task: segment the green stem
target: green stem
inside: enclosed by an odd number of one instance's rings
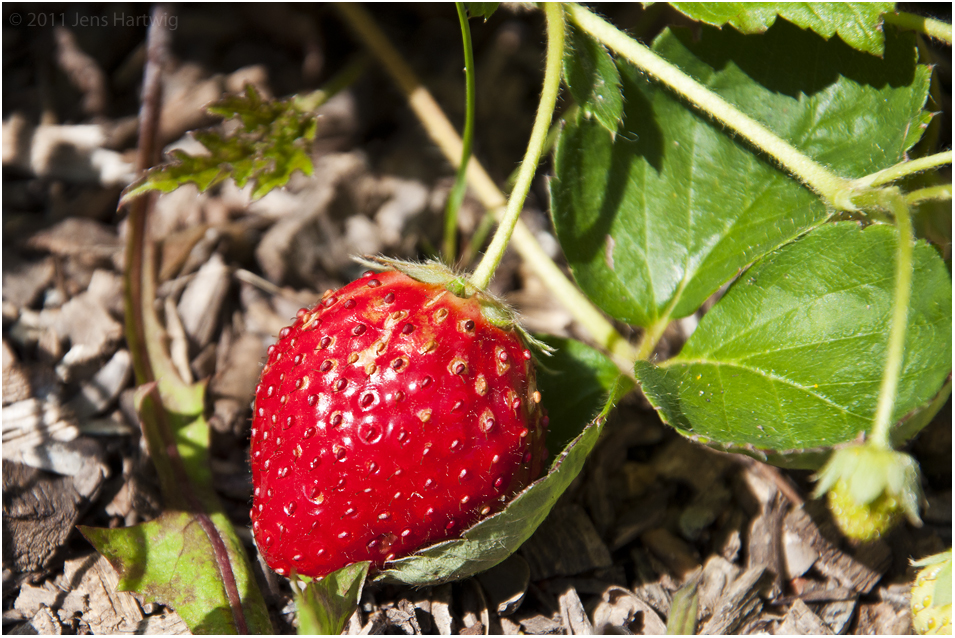
[[[939,201],[952,200],[952,184],[943,184],[935,186],[923,188],[910,192],[905,195],[905,201],[907,205],[912,206],[922,202],[932,200]]]
[[[472,262],[476,254],[479,250],[496,222],[499,211],[493,210],[487,210],[469,242],[461,261],[466,266]],[[562,128],[562,121],[568,121],[574,117],[578,109],[578,105],[572,104],[564,113],[559,116],[559,120],[552,125],[546,139],[543,154],[547,155],[551,153],[556,143]],[[505,191],[510,192],[513,188],[520,171],[520,166],[514,169],[505,182]]]
[[[947,151],[899,163],[887,168],[856,180],[857,184],[864,187],[874,187],[889,183],[919,172],[940,166],[952,163],[952,150]]]
[[[880,200],[872,203],[888,210],[894,215],[899,232],[896,262],[896,282],[893,303],[893,307],[885,367],[870,439],[873,444],[888,449],[892,449],[890,434],[892,423],[892,415],[902,367],[907,323],[907,314],[911,292],[913,243],[913,232],[909,209],[900,191],[896,188],[888,188],[872,195]]]
[[[369,13],[356,3],[338,3],[334,6],[345,22],[368,48],[403,93],[422,126],[452,166],[456,166],[460,159],[462,144],[454,128],[434,99],[416,76],[401,54],[377,26]],[[553,295],[588,332],[596,343],[608,351],[623,372],[632,375],[635,350],[594,305],[567,277],[545,251],[526,225],[518,220],[512,238],[513,247],[529,270],[538,276]],[[479,161],[472,157],[468,171],[469,186],[485,208],[496,212],[505,210],[507,200]]]
[[[548,39],[544,79],[541,97],[527,149],[514,188],[509,197],[504,215],[486,253],[470,278],[470,282],[481,290],[486,289],[503,256],[520,214],[539,162],[556,105],[557,98],[560,88],[562,63],[564,52],[564,14],[562,6],[557,3],[543,3],[547,24]]]
[[[950,45],[952,44],[952,25],[936,19],[919,16],[911,13],[903,12],[887,13],[883,16],[885,23],[893,24],[900,27],[918,32],[942,41]]]
[[[664,85],[700,110],[748,141],[755,147],[769,155],[781,166],[813,190],[830,206],[840,210],[853,211],[857,209],[851,199],[851,182],[837,175],[804,154],[763,125],[747,115],[658,55],[585,8],[575,4],[567,4],[568,15],[579,27],[629,61],[652,78]]]
[[[466,113],[463,138],[462,158],[457,170],[454,186],[449,194],[445,216],[444,243],[443,250],[445,262],[449,265],[455,264],[457,249],[457,225],[458,213],[467,189],[467,172],[473,144],[476,97],[474,59],[467,13],[463,3],[455,2],[461,29],[465,63],[466,91]]]

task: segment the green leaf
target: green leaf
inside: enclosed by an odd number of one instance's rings
[[[594,119],[610,132],[615,134],[623,113],[623,98],[620,87],[621,83],[619,71],[604,46],[572,24],[568,28],[567,46],[563,61],[564,80],[575,100],[579,105],[585,117]]]
[[[542,335],[536,336],[555,351],[551,356],[540,357],[537,367],[537,381],[549,419],[547,446],[552,457],[556,457],[581,431],[584,424],[589,423],[605,404],[607,396],[612,392],[620,371],[612,360],[602,353],[576,340]]]
[[[772,26],[778,16],[802,28],[812,30],[827,40],[836,34],[847,44],[854,48],[880,57],[884,50],[883,22],[882,14],[895,10],[895,3],[886,2],[874,3],[844,2],[840,3],[772,2],[705,2],[671,2],[673,7],[691,18],[718,27],[728,23],[745,34],[763,33]]]
[[[486,20],[496,11],[500,4],[499,2],[465,2],[464,4],[470,17],[482,17]]]
[[[186,183],[195,183],[201,193],[231,176],[240,187],[253,183],[252,200],[259,199],[273,189],[285,185],[296,169],[310,176],[314,167],[307,152],[318,128],[315,113],[300,111],[295,100],[263,100],[250,83],[243,95],[226,96],[206,109],[212,114],[228,119],[238,119],[240,124],[231,132],[210,129],[196,132],[193,136],[209,151],[208,155],[193,156],[180,150],[171,151],[172,162],[149,169],[144,176],[126,188],[121,198],[121,205],[149,191],[169,192]]]
[[[98,551],[103,554],[120,575],[118,590],[142,593],[149,601],[160,602],[174,608],[194,634],[238,634],[236,624],[208,536],[193,514],[168,510],[153,521],[128,528],[110,529],[83,527],[78,528]],[[234,573],[250,633],[273,633],[267,610],[249,571]],[[244,551],[233,536],[232,546],[228,548],[231,553]],[[213,517],[213,524],[220,525],[225,516]]]
[[[567,123],[557,147],[551,206],[558,237],[578,284],[601,308],[618,319],[647,328],[694,312],[709,296],[752,261],[824,221],[829,213],[814,194],[741,142],[626,65],[620,64],[624,95],[624,122],[614,137],[600,123],[581,117]],[[734,30],[704,27],[698,42],[687,32],[664,32],[653,45],[658,53],[819,162],[846,177],[860,177],[897,163],[917,138],[929,84],[929,68],[917,66],[914,35],[887,29],[885,56],[879,59],[780,21],[764,35],[744,36]]]
[[[658,366],[639,361],[635,371],[647,397],[665,419],[684,434],[709,442],[758,450],[793,451],[844,444],[871,427],[885,363],[895,280],[894,259],[898,234],[894,227],[877,225],[862,230],[852,221],[823,226],[763,259],[742,275],[701,322],[678,356]],[[914,274],[902,371],[892,419],[897,420],[934,398],[948,375],[951,363],[951,279],[935,248],[918,241],[914,251]]]
[[[552,465],[548,474],[524,490],[501,512],[479,522],[464,533],[462,538],[439,543],[411,556],[390,563],[377,578],[419,586],[430,585],[467,577],[486,570],[506,559],[534,532],[550,511],[560,496],[578,474],[599,436],[607,415],[615,403],[632,388],[632,381],[620,376],[601,412],[565,449]]]
[[[695,635],[696,631],[697,617],[699,605],[699,594],[698,587],[700,578],[698,576],[693,578],[677,591],[673,596],[667,620],[667,635]]]
[[[299,589],[297,579],[293,577],[293,586],[298,612],[298,635],[340,635],[348,620],[357,607],[370,564],[368,560],[341,568],[319,580],[310,580],[303,591]]]

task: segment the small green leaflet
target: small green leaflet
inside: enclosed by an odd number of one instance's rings
[[[854,2],[827,3],[813,2],[671,2],[673,7],[691,18],[718,27],[728,23],[744,34],[762,33],[772,26],[778,16],[802,28],[814,31],[827,40],[836,35],[853,48],[881,57],[884,50],[883,23],[882,14],[895,11],[895,3],[879,2],[868,3]]]
[[[346,566],[320,579],[309,580],[302,591],[299,587],[297,579],[293,574],[292,585],[298,611],[298,635],[340,635],[348,620],[357,607],[370,564],[367,560]]]
[[[117,590],[140,592],[149,601],[160,602],[174,608],[194,634],[234,634],[238,632],[207,535],[192,514],[178,511],[166,511],[158,519],[132,527],[113,529],[79,527],[81,532],[121,575]],[[235,571],[248,631],[269,634],[273,632],[268,613],[250,570]],[[238,546],[229,546],[230,555],[244,555],[244,549],[235,537],[223,533],[223,539]],[[232,527],[224,513],[210,517],[222,533],[223,525]]]
[[[825,225],[762,259],[744,273],[704,318],[679,355],[657,366],[639,361],[635,371],[645,393],[663,419],[686,435],[718,444],[784,452],[845,444],[870,428],[876,408],[884,368],[893,298],[897,229],[877,224],[862,231],[854,221]],[[914,251],[913,282],[902,371],[892,419],[896,421],[934,398],[948,375],[951,367],[951,278],[935,248],[918,241]]]
[[[605,356],[578,342],[550,337],[547,341],[561,350],[541,363],[548,369],[539,373],[543,404],[551,417],[557,440],[572,439],[554,460],[545,476],[535,482],[512,500],[502,512],[481,521],[463,533],[463,537],[434,545],[415,554],[388,564],[378,578],[419,586],[425,586],[467,577],[488,569],[510,556],[534,532],[575,477],[598,439],[608,414],[618,400],[633,388],[633,381],[620,375]]]
[[[565,125],[555,155],[555,178],[551,181],[552,209],[557,235],[577,283],[597,305],[616,319],[648,328],[693,313],[709,296],[754,260],[828,219],[829,212],[813,193],[761,156],[628,65],[619,63],[624,96],[624,118],[615,135],[595,120],[579,116]],[[828,40],[779,20],[766,34],[745,36],[735,30],[704,27],[698,40],[685,31],[666,31],[653,43],[655,51],[820,163],[848,178],[860,177],[895,164],[920,137],[929,116],[923,109],[928,93],[930,69],[918,65],[914,35],[887,28],[885,53],[882,59],[854,50],[837,39]]]
[[[592,117],[611,133],[615,133],[623,113],[623,99],[619,72],[611,56],[603,46],[571,23],[568,27],[567,47],[564,55],[563,68],[564,80],[575,100],[580,106],[586,117]]]
[[[470,17],[482,17],[486,20],[496,11],[500,4],[499,2],[465,2],[464,4]]]
[[[171,151],[172,162],[149,169],[144,176],[126,188],[120,200],[121,205],[148,191],[170,192],[186,183],[195,183],[201,192],[231,177],[240,188],[252,183],[252,200],[259,199],[275,188],[285,185],[294,171],[299,170],[310,176],[313,168],[308,152],[317,130],[317,119],[315,113],[299,111],[294,100],[264,100],[250,83],[243,94],[227,96],[207,108],[209,112],[227,119],[237,118],[241,124],[231,133],[208,129],[194,133],[194,137],[209,151],[208,155],[191,155],[180,150]]]

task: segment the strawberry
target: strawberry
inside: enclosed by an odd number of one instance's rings
[[[430,277],[428,284],[397,271],[370,273],[323,298],[313,309],[301,309],[294,323],[281,331],[278,342],[271,347],[255,396],[251,449],[254,496],[251,517],[255,540],[268,565],[278,573],[320,577],[354,562],[370,560],[375,567],[439,541],[456,536],[480,519],[501,509],[508,498],[538,477],[546,454],[544,442],[547,419],[540,406],[531,354],[504,308],[472,288],[467,299],[448,290],[463,291],[468,287],[453,275]]]
[[[912,561],[913,565],[922,568],[917,575],[911,591],[911,606],[913,614],[913,624],[918,635],[952,635],[951,615],[952,609],[952,551],[948,551],[917,561]]]

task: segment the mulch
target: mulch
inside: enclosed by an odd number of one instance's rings
[[[119,528],[152,519],[162,510],[156,476],[146,454],[133,404],[132,361],[124,339],[122,285],[126,223],[114,210],[120,191],[132,178],[145,27],[118,25],[115,14],[146,11],[146,6],[90,5],[62,7],[64,26],[8,29],[11,14],[37,12],[32,5],[5,5],[3,113],[3,633],[187,633],[175,610],[132,593],[116,592],[117,574],[74,529],[77,524]],[[876,542],[856,545],[839,536],[823,504],[811,498],[810,472],[784,471],[690,443],[665,427],[636,393],[619,404],[588,464],[534,536],[510,559],[475,578],[423,589],[369,583],[345,631],[350,634],[509,634],[664,633],[677,591],[698,592],[698,633],[911,634],[909,560],[951,547],[951,409],[948,405],[910,449],[923,466],[927,501],[921,529],[903,525]],[[148,224],[161,252],[157,308],[166,322],[173,360],[185,379],[207,379],[213,482],[251,556],[256,557],[248,513],[252,489],[247,455],[252,396],[266,349],[299,309],[362,272],[350,255],[376,253],[415,259],[439,246],[443,207],[454,176],[383,73],[373,69],[322,107],[313,176],[296,175],[287,187],[256,202],[230,182],[201,194],[191,185],[160,197]],[[278,5],[178,6],[172,58],[164,72],[163,145],[195,150],[186,131],[213,123],[203,106],[250,81],[263,95],[280,96],[316,88],[359,52],[328,8]],[[522,155],[539,91],[542,44],[540,15],[507,9],[474,31],[478,71],[477,155],[502,184]],[[380,20],[457,124],[464,109],[459,30],[448,5],[376,8]],[[508,253],[493,286],[524,312],[529,329],[587,338],[514,254]],[[294,634],[296,613],[288,582],[253,560],[277,631]],[[537,179],[523,217],[560,259],[546,214],[546,178]],[[461,236],[469,237],[484,214],[477,202],[466,199],[460,222]],[[641,9],[621,7],[619,23],[635,22]],[[681,341],[677,330],[663,347],[675,351]]]

